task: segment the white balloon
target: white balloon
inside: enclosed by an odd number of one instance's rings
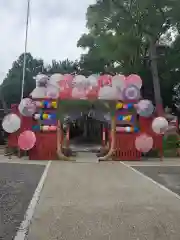
[[[15,114],[9,114],[5,116],[2,122],[2,126],[5,132],[6,131],[8,133],[13,133],[17,131],[19,128],[20,130],[21,121],[19,117]]]
[[[157,134],[164,134],[168,129],[168,125],[169,125],[167,120],[163,117],[158,117],[154,119],[152,123],[152,130]]]
[[[59,90],[56,86],[52,85],[48,85],[46,92],[46,96],[47,98],[56,99],[59,97]]]
[[[89,84],[89,86],[94,87],[94,86],[98,86],[98,76],[92,75],[88,77],[87,80]]]
[[[81,75],[78,75],[74,77],[73,81],[73,85],[77,87],[82,86],[88,85],[87,84],[87,80],[85,76]]]
[[[40,85],[44,86],[48,83],[49,79],[49,77],[43,74],[39,74],[35,77],[36,81],[36,86],[42,86]]]
[[[45,98],[46,97],[46,93],[47,91],[46,87],[36,87],[32,92],[30,95],[32,98],[38,98],[36,99],[41,98]]]
[[[125,87],[126,85],[126,81],[125,83],[126,79],[124,75],[116,75],[112,77],[112,86],[117,88],[122,91]]]
[[[63,75],[58,73],[59,74],[54,74],[50,77],[49,84],[54,86],[59,87],[59,82],[63,80]]]
[[[21,114],[22,115],[28,117],[32,116],[36,111],[36,104],[32,99],[28,98],[23,98],[25,99],[22,99],[18,107],[18,109]]]
[[[99,99],[108,100],[119,100],[119,92],[117,88],[109,86],[105,86],[101,88],[100,88],[98,96]]]

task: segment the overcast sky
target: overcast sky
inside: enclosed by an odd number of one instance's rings
[[[72,60],[78,59],[82,50],[77,48],[76,44],[81,34],[87,31],[85,27],[86,21],[85,16],[88,5],[94,2],[96,0],[31,0],[31,8],[29,32],[28,43],[28,51],[31,52],[34,57],[43,58],[48,63],[53,59],[62,60],[68,58]],[[5,76],[12,63],[24,50],[24,40],[25,30],[26,12],[27,4],[26,0],[0,0],[0,27],[1,31],[0,42],[0,83]]]

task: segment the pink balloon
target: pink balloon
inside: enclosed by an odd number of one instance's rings
[[[103,75],[99,77],[98,82],[99,88],[102,87],[112,85],[112,76],[108,75]]]
[[[20,149],[27,151],[31,149],[35,146],[36,141],[36,137],[34,132],[28,130],[23,132],[22,132],[19,137],[18,140],[18,145]]]
[[[142,85],[142,79],[140,78],[141,77],[135,74],[132,74],[130,75],[126,78],[126,82],[127,86],[132,85],[134,85],[140,89],[141,89]]]
[[[141,152],[146,153],[150,151],[152,149],[153,145],[153,138],[150,136],[146,134],[143,134],[139,135],[137,138],[136,136],[135,145],[136,149]]]
[[[72,98],[79,99],[86,99],[87,98],[86,95],[86,89],[82,88],[73,88],[72,93]]]
[[[71,84],[74,78],[73,75],[69,74],[65,74],[63,77],[63,81],[65,81],[68,85]]]

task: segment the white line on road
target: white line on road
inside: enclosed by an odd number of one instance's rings
[[[172,191],[161,184],[157,182],[151,178],[140,172],[129,165],[125,164],[124,162],[120,162],[121,164],[130,169],[137,174],[145,178],[150,181],[161,189],[164,190],[174,196],[178,199],[180,200],[180,196]]]
[[[49,161],[44,171],[39,183],[35,191],[31,201],[25,214],[24,219],[21,224],[19,230],[18,230],[16,235],[14,239],[15,240],[23,240],[27,239],[28,235],[27,236],[29,228],[29,227],[35,211],[36,206],[40,197],[41,192],[44,185],[44,183],[46,179],[50,165],[51,165],[51,161]]]

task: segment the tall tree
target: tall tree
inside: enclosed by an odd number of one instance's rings
[[[143,68],[146,68],[149,72],[150,65],[153,78],[155,97],[157,105],[161,104],[161,96],[158,81],[157,63],[160,59],[157,59],[156,48],[160,46],[163,37],[174,31],[179,31],[179,21],[178,8],[180,11],[180,5],[178,0],[170,1],[172,0],[97,0],[95,4],[89,6],[87,13],[87,26],[89,29],[89,34],[82,36],[77,45],[83,47],[88,47],[89,51],[87,57],[89,53],[94,51],[94,55],[99,53],[107,63],[110,62],[112,66],[117,66],[114,71],[118,70],[124,72],[125,74],[131,71],[139,73],[143,72]]]
[[[1,86],[1,92],[3,93],[3,97],[6,103],[9,105],[13,103],[17,103],[20,101],[21,95],[22,78],[23,72],[23,64],[24,54],[22,54],[13,64],[11,69],[9,71]],[[40,72],[41,72],[44,67],[44,65],[43,60],[39,59],[35,59],[30,53],[27,53],[26,58],[26,72],[25,76],[24,93],[24,97],[28,96],[31,91],[35,88],[35,82],[34,77]]]

